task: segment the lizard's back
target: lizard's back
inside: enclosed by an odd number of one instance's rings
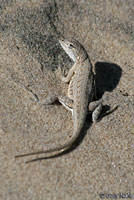
[[[73,98],[74,104],[73,111],[73,115],[74,129],[77,130],[82,128],[85,120],[88,108],[88,103],[92,100],[93,96],[93,77],[92,66],[89,60],[89,58],[87,58],[87,59],[78,63],[77,67],[70,83],[71,84],[73,88],[70,87],[69,89],[73,91]]]

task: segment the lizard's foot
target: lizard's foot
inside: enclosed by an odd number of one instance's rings
[[[42,104],[45,105],[49,105],[53,104],[57,99],[58,101],[58,96],[54,94],[55,95],[50,95],[44,100]]]
[[[103,115],[102,113],[101,118],[103,118],[103,117],[108,115],[114,112],[118,107],[118,105],[115,105],[114,107],[109,110],[107,110]]]
[[[56,70],[56,74],[60,76],[62,81],[64,82],[68,82],[68,80],[66,78],[65,70],[64,70],[60,67]]]
[[[89,111],[92,112],[92,119],[93,123],[96,123],[98,120],[100,114],[102,110],[103,105],[102,104],[102,100],[97,100],[99,101],[90,102],[89,107]]]

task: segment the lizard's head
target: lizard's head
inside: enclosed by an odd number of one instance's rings
[[[88,56],[86,50],[84,48],[77,40],[73,39],[69,41],[67,40],[62,39],[60,40],[59,41],[59,42],[62,47],[68,55],[74,62],[78,59],[80,59],[85,60]]]

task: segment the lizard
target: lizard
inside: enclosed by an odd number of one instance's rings
[[[92,119],[93,123],[97,121],[102,109],[102,101],[98,100],[99,101],[93,102],[93,99],[96,93],[95,81],[92,64],[86,50],[85,49],[78,40],[74,39],[71,40],[61,39],[58,41],[64,50],[73,61],[74,63],[72,67],[70,69],[66,77],[62,77],[62,81],[66,83],[68,83],[68,92],[67,96],[52,94],[54,95],[49,95],[46,99],[43,104],[47,105],[54,103],[57,99],[64,107],[72,112],[73,128],[73,132],[72,137],[70,141],[62,145],[56,146],[55,148],[51,148],[47,150],[29,153],[15,156],[16,158],[19,157],[32,155],[43,154],[43,153],[47,154],[53,152],[58,152],[56,155],[70,148],[75,142],[79,136],[84,125],[85,120],[88,112],[90,111],[92,114]],[[36,160],[38,160],[38,158],[30,161],[27,162],[30,162]]]

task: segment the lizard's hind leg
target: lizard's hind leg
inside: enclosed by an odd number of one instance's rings
[[[103,105],[102,104],[102,100],[97,100],[99,101],[90,102],[89,107],[89,112],[92,112],[92,119],[93,123],[96,123],[97,122],[99,117],[102,110]]]

